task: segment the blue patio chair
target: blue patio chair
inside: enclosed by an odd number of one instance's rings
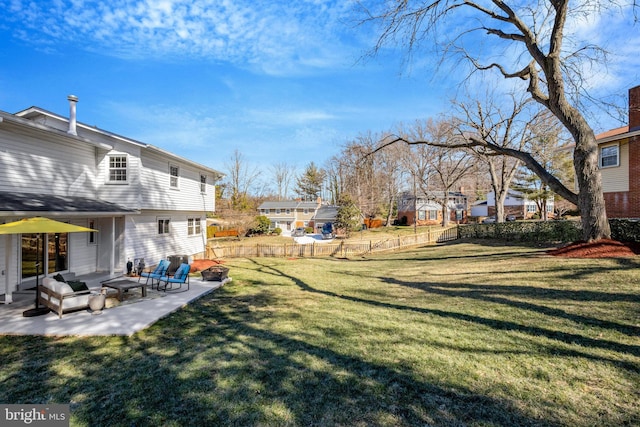
[[[156,267],[152,272],[144,272],[140,273],[139,282],[142,277],[146,277],[145,285],[149,283],[149,279],[151,279],[151,288],[153,289],[154,284],[154,280],[158,281],[161,277],[165,276],[170,265],[170,261],[166,260],[160,260],[159,264]]]
[[[173,290],[173,285],[176,284],[178,285],[177,289],[181,288],[182,284],[186,284],[188,291],[189,287],[189,279],[190,265],[186,263],[182,263],[178,269],[174,273],[173,277],[165,276],[158,279],[158,289],[160,289],[161,284],[164,283],[164,287],[162,289],[165,291],[169,290]]]

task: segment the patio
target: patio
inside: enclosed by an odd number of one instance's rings
[[[0,305],[0,335],[84,336],[94,336],[131,335],[150,326],[160,319],[165,317],[191,302],[215,290],[231,280],[231,277],[222,282],[204,281],[190,277],[190,290],[169,292],[153,291],[147,286],[147,297],[141,298],[139,289],[133,290],[131,298],[127,298],[123,304],[103,310],[99,315],[93,314],[88,310],[81,310],[64,314],[61,319],[53,312],[38,317],[23,317],[22,312],[35,306],[35,291],[23,291],[14,293],[14,303]],[[100,283],[109,277],[94,274],[75,278],[86,282],[90,289],[97,290],[101,287]],[[137,278],[128,279],[137,282]]]

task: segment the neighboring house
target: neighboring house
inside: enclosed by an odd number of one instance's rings
[[[70,96],[70,119],[33,106],[15,114],[0,111],[0,224],[28,217],[41,216],[97,229],[99,233],[77,233],[43,236],[46,243],[38,252],[48,254],[41,259],[40,270],[50,275],[56,272],[82,274],[101,272],[112,276],[126,272],[127,261],[144,258],[147,267],[172,254],[195,256],[204,253],[206,242],[206,213],[215,210],[215,182],[223,177],[220,172],[148,144],[117,135],[76,121],[76,97]],[[0,292],[32,287],[34,281],[35,235],[0,235]]]
[[[321,226],[326,222],[334,220],[337,214],[337,208],[324,205],[319,197],[316,201],[287,200],[283,201],[264,201],[258,208],[259,214],[267,217],[271,222],[271,229],[279,228],[285,231],[290,231],[298,227],[313,227]]]
[[[509,190],[504,203],[504,216],[513,215],[518,219],[531,219],[538,211],[538,206],[535,201],[530,200],[513,190]],[[489,192],[486,200],[476,202],[471,209],[471,216],[476,217],[496,216],[495,201],[495,192]],[[554,213],[554,201],[551,199],[547,201],[546,209],[549,217]]]
[[[413,193],[407,192],[402,193],[398,199],[398,221],[402,224],[415,225],[435,225],[443,223],[443,210],[442,205],[439,201],[444,199],[444,192],[435,191],[428,194],[422,194],[415,197]],[[460,192],[449,192],[448,213],[450,221],[456,223],[463,223],[467,222],[468,210],[468,197]],[[417,222],[414,222],[417,216]]]
[[[317,210],[313,219],[315,228],[319,233],[322,229],[322,226],[326,223],[333,223],[336,221],[338,214],[338,207],[330,205],[323,205]]]
[[[629,125],[597,135],[599,163],[607,216],[611,218],[640,218],[640,86],[629,89]]]

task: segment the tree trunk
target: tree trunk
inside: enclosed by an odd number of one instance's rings
[[[450,217],[448,205],[449,203],[448,191],[446,191],[445,194],[442,212],[443,214],[443,218],[442,225],[443,227],[447,227],[449,223],[449,217]]]
[[[507,190],[502,189],[502,190],[496,193],[494,189],[495,198],[496,220],[497,223],[501,223],[504,222],[504,204],[508,191],[508,187]]]
[[[576,147],[574,153],[574,166],[576,173],[576,180],[579,187],[578,198],[578,207],[580,211],[584,241],[592,241],[605,238],[610,238],[611,234],[610,227],[607,218],[600,171],[598,167],[598,149],[594,134],[589,130],[586,135],[583,131],[576,140]]]

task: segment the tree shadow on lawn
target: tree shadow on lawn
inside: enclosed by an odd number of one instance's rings
[[[566,312],[561,309],[508,298],[500,295],[541,299],[552,301],[564,300],[577,301],[600,301],[604,302],[621,301],[626,301],[640,304],[640,296],[624,293],[611,293],[587,291],[579,291],[559,290],[526,286],[504,285],[506,286],[462,283],[458,284],[447,284],[431,282],[410,282],[388,277],[380,278],[384,283],[417,289],[430,293],[450,297],[459,297],[499,304],[546,315],[552,317],[562,318],[576,323],[613,330],[632,337],[640,336],[640,327],[603,320],[588,316]]]
[[[511,321],[492,319],[470,314],[396,304],[339,294],[331,291],[316,289],[294,276],[289,275],[271,266],[259,264],[255,259],[251,261],[262,268],[265,273],[270,269],[274,275],[288,278],[303,290],[328,296],[378,307],[401,310],[406,310],[464,321],[489,327],[496,330],[515,331],[534,336],[541,336],[568,344],[610,350],[640,356],[640,346],[624,344],[606,340],[596,339],[577,334],[548,329],[540,327],[521,324]],[[573,355],[589,359],[607,362],[633,372],[640,372],[640,366],[633,363],[596,356],[586,353],[576,351]],[[422,283],[419,285],[409,282],[394,281],[394,279],[388,279],[390,283],[422,289],[436,290],[440,284],[433,283],[429,284]],[[631,335],[638,329],[634,326],[620,325],[610,321],[608,327],[613,327],[617,330],[620,329]],[[504,299],[503,303],[514,304],[512,300]],[[596,319],[588,319],[592,322],[601,322]],[[565,312],[566,317],[574,316]],[[455,296],[467,296],[463,293]],[[579,322],[579,315],[574,319]],[[566,352],[560,348],[559,352]],[[555,355],[556,350],[552,350]]]
[[[203,304],[215,312],[216,324],[202,327],[197,334],[201,336],[216,335],[222,339],[219,347],[227,360],[238,358],[235,345],[242,336],[242,346],[248,353],[242,356],[256,361],[242,373],[234,369],[220,369],[215,375],[225,378],[246,376],[253,386],[217,391],[219,398],[225,400],[239,400],[248,402],[248,409],[256,411],[273,400],[284,403],[293,417],[288,421],[295,425],[450,425],[487,424],[508,426],[515,425],[555,425],[549,421],[530,418],[509,402],[496,400],[459,387],[437,385],[403,372],[301,340],[250,325],[259,323],[261,316],[268,316],[267,312],[255,312],[258,305],[254,296],[244,299],[231,296],[218,296]],[[221,356],[212,352],[206,360],[214,366]],[[268,298],[259,298],[267,308],[271,306]],[[222,306],[230,307],[229,314],[217,309]],[[267,418],[256,420],[269,423]]]
[[[245,300],[233,295],[222,296],[214,294],[162,320],[146,333],[128,337],[61,339],[34,337],[3,337],[23,348],[26,363],[3,382],[2,400],[14,403],[71,403],[72,424],[105,426],[206,425],[451,425],[548,426],[560,425],[550,420],[534,419],[523,414],[510,401],[499,401],[461,388],[432,383],[421,378],[281,334],[251,326],[261,314],[253,310],[261,301],[269,307],[269,297],[250,297]],[[168,334],[177,324],[185,332],[179,336]],[[70,372],[60,373],[61,365],[69,368]],[[37,383],[31,378],[35,373],[39,377]],[[21,382],[32,384],[21,389]]]

